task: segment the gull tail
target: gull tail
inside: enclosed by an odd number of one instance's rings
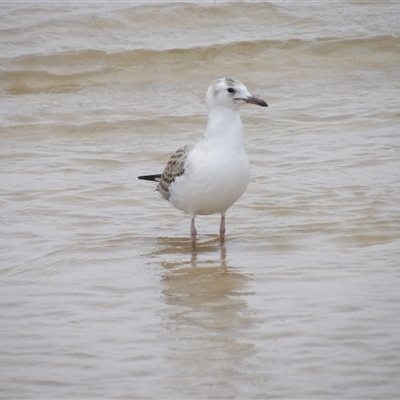
[[[161,174],[155,174],[153,175],[147,175],[139,176],[138,179],[143,180],[145,180],[159,182],[161,178]]]

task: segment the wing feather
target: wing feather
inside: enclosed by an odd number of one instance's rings
[[[169,188],[176,178],[183,175],[185,171],[185,163],[188,155],[190,151],[193,146],[187,145],[177,150],[170,158],[161,176],[161,179],[157,187],[157,189],[160,193],[165,199],[169,200],[170,196]]]

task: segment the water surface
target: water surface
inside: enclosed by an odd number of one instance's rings
[[[369,398],[390,399],[399,397],[400,341],[400,157],[400,9],[397,2],[341,2],[317,3],[274,2],[262,3],[5,3],[0,14],[1,80],[0,150],[1,258],[1,397],[6,398]],[[227,240],[224,247],[218,241],[219,215],[197,218],[199,242],[195,250],[190,243],[190,219],[157,196],[151,183],[138,181],[135,176],[161,172],[172,151],[201,137],[206,122],[205,91],[216,76],[236,76],[256,95],[268,101],[269,109],[247,106],[242,109],[246,147],[252,166],[252,180],[244,196],[227,213]]]

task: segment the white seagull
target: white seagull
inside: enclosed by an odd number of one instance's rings
[[[154,181],[158,182],[156,191],[176,208],[188,213],[191,217],[191,238],[194,246],[197,233],[195,226],[195,219],[197,215],[221,214],[220,230],[219,231],[222,244],[225,237],[225,215],[227,210],[241,197],[248,185],[250,177],[250,170],[249,161],[243,145],[243,135],[242,122],[238,111],[239,107],[246,103],[267,107],[267,103],[263,100],[253,97],[248,90],[240,81],[229,78],[219,78],[213,81],[207,92],[206,103],[208,110],[208,122],[204,133],[200,140],[193,145],[188,145],[177,150],[170,158],[162,174],[138,176],[138,179]]]

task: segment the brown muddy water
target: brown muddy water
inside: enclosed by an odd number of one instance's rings
[[[0,164],[1,310],[0,397],[6,399],[99,398],[169,399],[236,398],[326,399],[363,398],[395,399],[400,393],[400,2],[277,2],[256,3],[136,3],[120,2],[82,3],[4,3],[0,12]],[[244,196],[227,212],[227,239],[224,247],[218,241],[219,215],[198,217],[199,244],[195,250],[190,246],[190,217],[176,210],[154,193],[154,184],[136,180],[137,175],[160,173],[172,151],[199,138],[206,124],[205,92],[216,76],[234,76],[269,104],[269,108],[242,107],[246,147],[252,166],[252,180]]]

